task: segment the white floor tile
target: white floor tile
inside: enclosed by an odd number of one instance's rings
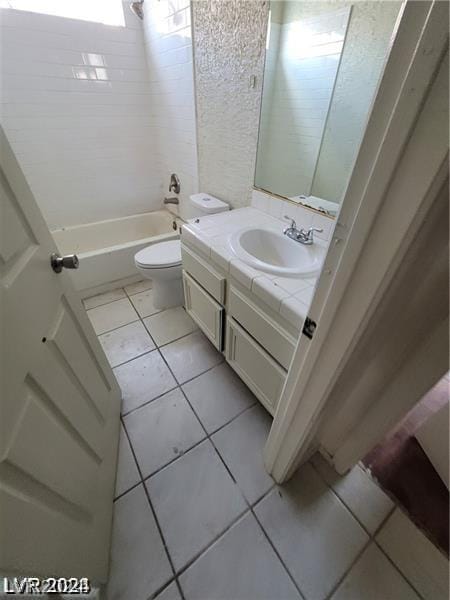
[[[182,383],[198,375],[221,362],[223,360],[222,355],[218,352],[201,332],[196,332],[169,344],[161,348],[161,352],[168,363],[179,383]]]
[[[235,417],[244,410],[256,402],[256,398],[243,382],[227,364],[223,363],[183,385],[183,389],[193,407],[207,431],[211,433]]]
[[[198,327],[186,312],[183,307],[176,307],[160,312],[145,319],[144,322],[156,344],[159,346],[173,341],[195,331]]]
[[[152,288],[152,281],[148,279],[145,279],[132,284],[130,284],[124,287],[125,292],[129,295],[133,295],[141,292],[146,291]]]
[[[255,513],[296,581],[302,593],[307,600],[321,600],[325,598],[344,574],[368,540],[368,536],[350,513],[329,489],[311,465],[307,464],[301,468],[285,486],[276,488],[267,495],[255,508]]]
[[[242,492],[249,502],[253,504],[275,483],[264,467],[263,449],[269,433],[272,421],[270,416],[259,404],[254,407],[246,411],[222,429],[212,436],[212,440],[231,472]]]
[[[83,303],[86,310],[94,308],[110,302],[118,300],[127,297],[122,287],[117,289],[113,290],[84,299]]]
[[[335,491],[349,509],[370,533],[374,533],[395,505],[391,500],[370,477],[362,468],[357,465],[350,472],[344,476],[340,476],[325,460],[318,452],[312,459],[313,464],[326,481]]]
[[[376,545],[372,543],[364,552],[350,571],[331,598],[331,600],[419,600],[419,597]]]
[[[229,475],[210,442],[205,441],[147,480],[147,487],[172,559],[177,570],[183,567],[211,542],[246,509],[246,504],[238,488]]]
[[[156,350],[115,368],[114,371],[121,389],[123,402],[122,407],[122,413],[124,414],[136,408],[158,396],[176,387],[176,382],[157,350]]]
[[[124,297],[124,299],[119,300],[93,308],[87,311],[87,314],[94,328],[96,334],[98,335],[117,328],[132,322],[138,320],[138,316],[136,312],[128,299]]]
[[[397,508],[377,535],[377,540],[381,547],[420,594],[427,600],[448,600],[449,578],[449,563],[447,559],[403,513]]]
[[[205,433],[192,410],[180,390],[176,389],[156,400],[140,408],[124,418],[125,424],[143,476],[146,477],[182,454],[205,437]]]
[[[99,340],[112,367],[116,366],[141,355],[154,349],[155,345],[143,324],[139,321],[134,322],[99,336]]]
[[[130,296],[130,300],[141,318],[146,317],[161,311],[154,306],[153,299],[153,290],[149,288],[149,290]]]
[[[124,493],[139,482],[140,478],[133,454],[132,454],[128,440],[121,424],[120,429],[118,460],[115,491],[115,497],[116,497]]]
[[[229,530],[190,567],[180,577],[180,583],[186,600],[217,600],[221,599],[234,600],[275,600],[301,599],[300,595],[257,523],[253,515],[248,513]]]
[[[117,500],[114,505],[114,515],[111,554],[110,574],[106,594],[108,600],[146,600],[158,589],[171,579],[172,573],[169,562],[144,490],[142,486],[138,486]]]
[[[171,584],[164,589],[161,593],[156,596],[155,600],[182,600],[181,596],[176,583],[172,582]]]

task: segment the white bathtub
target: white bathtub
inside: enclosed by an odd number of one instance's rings
[[[81,291],[94,288],[105,289],[124,280],[139,279],[134,263],[134,256],[138,250],[155,243],[180,237],[178,228],[181,222],[177,219],[176,223],[177,229],[173,229],[175,218],[169,211],[161,210],[131,216],[64,228],[52,231],[56,244],[61,254],[77,254],[80,262],[79,270],[71,271],[76,288]]]

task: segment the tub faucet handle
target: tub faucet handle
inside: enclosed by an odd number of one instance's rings
[[[170,177],[169,192],[175,192],[173,193],[179,194],[181,189],[181,186],[180,181],[178,177],[175,173],[172,173]]]

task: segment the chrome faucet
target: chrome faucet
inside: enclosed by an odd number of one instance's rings
[[[314,240],[313,236],[314,232],[323,232],[323,229],[319,228],[311,227],[307,230],[301,229],[297,229],[295,220],[288,216],[284,216],[284,218],[291,221],[291,225],[283,230],[283,232],[287,237],[305,245],[309,245],[313,244]]]
[[[179,198],[177,197],[164,197],[164,204],[174,204],[178,205],[179,203]]]
[[[175,173],[172,173],[170,177],[169,190],[169,192],[173,191],[175,194],[179,194],[181,189],[181,185],[180,181],[178,177]]]

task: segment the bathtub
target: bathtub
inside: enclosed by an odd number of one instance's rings
[[[129,282],[140,279],[134,264],[134,255],[142,248],[161,241],[179,238],[179,226],[182,222],[168,211],[164,210],[157,211],[58,229],[51,231],[60,254],[77,254],[80,264],[78,270],[70,271],[76,288],[82,293],[87,290],[103,291],[123,281]]]

